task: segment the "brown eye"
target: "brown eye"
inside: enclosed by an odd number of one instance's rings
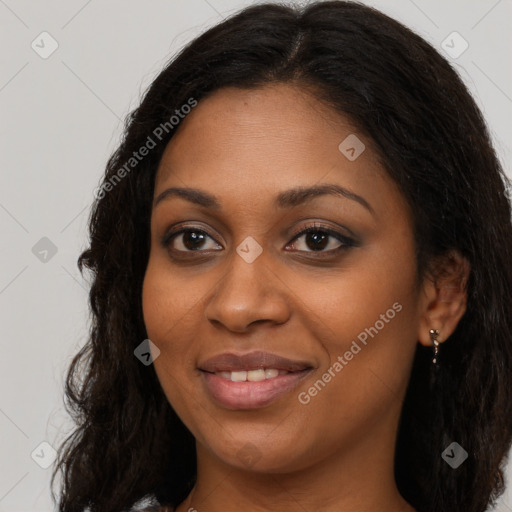
[[[179,231],[168,235],[163,239],[163,244],[170,249],[181,252],[189,252],[205,250],[216,250],[216,247],[221,247],[215,242],[215,247],[207,247],[207,243],[208,239],[213,240],[207,233],[201,230],[193,229],[183,229]]]
[[[351,247],[356,245],[353,240],[342,234],[329,228],[316,225],[306,228],[296,235],[293,240],[298,240],[304,237],[304,241],[301,245],[296,242],[292,244],[295,250],[306,252],[321,252],[325,253],[334,252]],[[297,245],[306,248],[297,248]]]

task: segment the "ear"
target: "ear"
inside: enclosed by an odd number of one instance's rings
[[[430,277],[425,277],[422,286],[420,304],[420,317],[418,339],[421,344],[427,346],[432,346],[432,341],[429,333],[430,329],[439,330],[438,340],[440,343],[446,340],[455,330],[459,321],[465,312],[467,304],[467,285],[470,269],[469,262],[456,251],[452,250],[437,259]]]

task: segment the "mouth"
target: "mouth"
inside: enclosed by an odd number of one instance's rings
[[[232,410],[247,409],[255,409],[269,405],[294,389],[313,369],[313,365],[308,362],[288,359],[274,354],[262,352],[253,352],[245,355],[238,355],[231,353],[222,354],[206,361],[199,366],[207,394],[219,405]]]
[[[275,368],[260,368],[258,369],[235,371],[208,372],[223,378],[235,382],[259,382],[265,380],[273,379],[280,375],[285,375],[291,373],[295,373],[284,370],[279,370]]]

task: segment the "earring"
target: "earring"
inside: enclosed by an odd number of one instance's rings
[[[434,346],[434,352],[433,361],[434,367],[437,363],[437,360],[439,348],[439,342],[437,338],[440,334],[438,330],[429,329],[431,330],[429,331],[431,340]]]

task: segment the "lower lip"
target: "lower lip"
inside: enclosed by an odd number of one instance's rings
[[[207,389],[211,397],[222,406],[231,409],[254,409],[266,406],[275,401],[296,387],[312,369],[307,369],[298,372],[294,372],[261,381],[253,382],[248,381],[242,382],[235,382],[221,377],[213,373],[201,371]]]

